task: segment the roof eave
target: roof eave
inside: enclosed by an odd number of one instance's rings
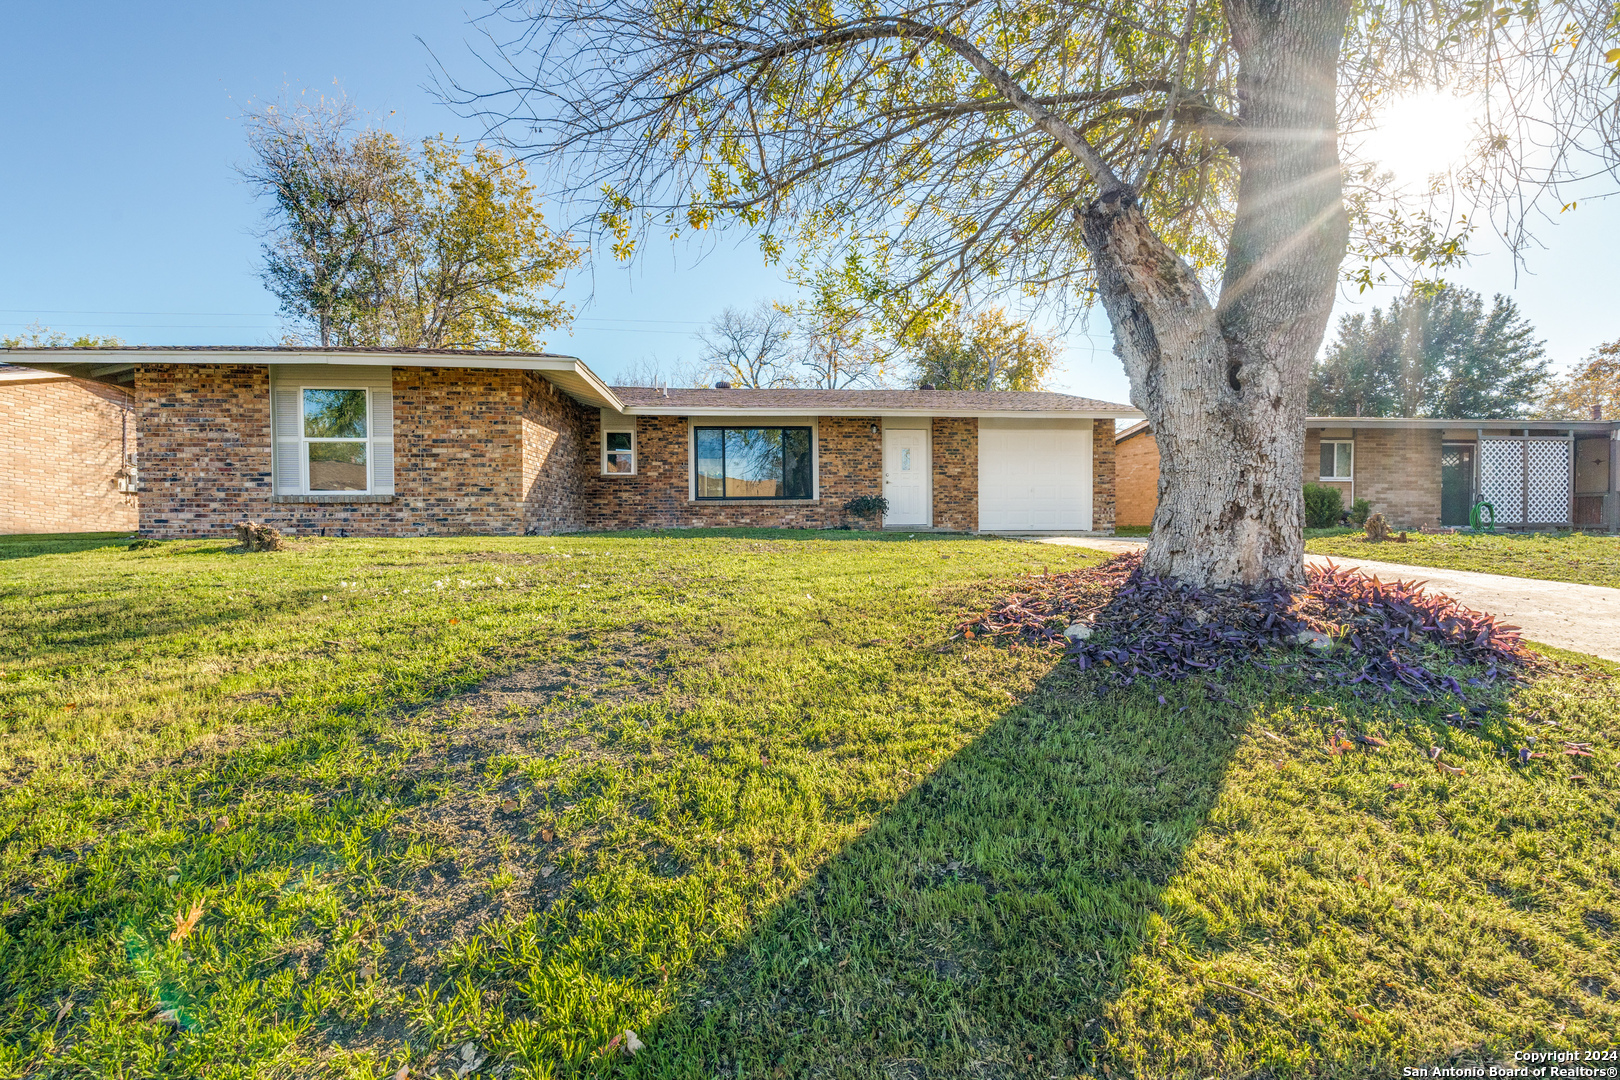
[[[0,350],[9,362],[44,371],[123,386],[132,385],[136,364],[147,363],[308,365],[414,367],[456,367],[503,370],[533,370],[548,376],[560,389],[587,406],[624,410],[624,403],[584,362],[574,356],[540,355],[526,357],[488,356],[456,351],[430,352],[334,352],[320,349],[230,350],[168,350],[148,348],[95,348],[72,352],[62,349],[20,349]],[[65,353],[86,357],[81,360],[68,361],[57,359]]]
[[[1353,417],[1312,416],[1305,419],[1306,427],[1347,427],[1351,428],[1406,427],[1427,429],[1512,428],[1522,429],[1549,428],[1581,430],[1597,432],[1613,430],[1620,426],[1620,420],[1557,420],[1510,418],[1469,419],[1451,418]]]

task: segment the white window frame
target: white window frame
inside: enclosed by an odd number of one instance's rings
[[[1326,447],[1332,445],[1336,447],[1341,444],[1346,445],[1350,448],[1350,463],[1349,472],[1344,475],[1319,475],[1319,481],[1323,482],[1338,483],[1352,482],[1354,475],[1354,439],[1320,439],[1320,447]],[[1337,453],[1336,448],[1334,453],[1335,469],[1337,466]],[[1319,471],[1320,469],[1320,449],[1318,456]]]
[[[306,385],[300,384],[298,394],[299,468],[302,491],[309,494],[334,496],[372,494],[375,463],[374,441],[376,424],[373,414],[372,388],[368,387],[334,386],[320,384]],[[363,439],[330,437],[307,437],[305,421],[305,393],[310,390],[323,391],[340,391],[361,390],[365,395],[366,434]],[[316,490],[311,487],[309,456],[309,444],[314,443],[339,442],[358,442],[365,443],[366,461],[365,468],[366,486],[362,489]]]
[[[599,467],[602,475],[607,476],[619,477],[636,475],[638,468],[639,448],[637,444],[636,430],[633,417],[617,422],[603,421],[600,440]],[[613,471],[608,469],[608,454],[607,440],[609,434],[628,434],[630,438],[630,469],[626,471]],[[624,451],[613,451],[613,453],[624,453]]]

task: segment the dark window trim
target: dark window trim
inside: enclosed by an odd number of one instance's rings
[[[693,473],[693,501],[716,503],[748,502],[803,503],[816,501],[815,448],[815,427],[811,425],[745,424],[741,425],[694,425],[691,430]],[[780,495],[758,496],[700,495],[701,478],[698,474],[698,437],[702,431],[717,431],[724,432],[729,430],[753,430],[804,431],[807,436],[811,461],[810,492],[803,496],[784,496]],[[725,468],[725,440],[722,434],[721,468],[722,486],[726,477]],[[786,468],[784,448],[783,475],[785,484]]]

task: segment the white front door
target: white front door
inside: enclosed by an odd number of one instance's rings
[[[928,478],[929,474],[926,450],[926,433],[922,430],[886,429],[883,436],[884,456],[884,496],[888,503],[888,510],[884,517],[884,526],[924,526],[928,524],[927,510]]]

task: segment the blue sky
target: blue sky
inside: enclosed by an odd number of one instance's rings
[[[257,226],[263,211],[232,171],[245,154],[239,117],[246,103],[298,88],[329,89],[335,82],[360,106],[403,136],[478,132],[430,96],[431,48],[453,73],[473,74],[466,7],[418,0],[324,3],[290,0],[271,6],[223,0],[204,3],[59,3],[13,0],[0,16],[8,56],[0,71],[0,145],[5,148],[0,187],[0,334],[37,320],[55,329],[118,335],[137,344],[249,344],[273,342],[278,324],[274,301],[259,283]],[[606,260],[571,280],[564,296],[582,306],[573,335],[558,335],[550,347],[580,356],[605,375],[648,354],[669,361],[696,355],[692,333],[722,308],[787,295],[786,287],[744,238],[701,253],[653,247],[629,271]],[[1558,366],[1566,367],[1603,341],[1620,338],[1612,239],[1620,233],[1620,200],[1590,200],[1538,231],[1544,245],[1516,275],[1510,260],[1488,250],[1454,278],[1470,288],[1511,293],[1538,328]],[[1127,385],[1099,311],[1089,333],[1073,332],[1056,388],[1117,401],[1127,401]],[[1341,309],[1389,297],[1345,297]]]

